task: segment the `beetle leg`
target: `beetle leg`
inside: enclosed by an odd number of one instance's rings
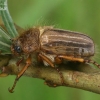
[[[31,63],[31,56],[29,55],[26,61],[26,64],[23,68],[17,75],[13,85],[11,89],[7,89],[9,90],[9,92],[13,93],[14,87],[15,89],[16,84],[19,79],[24,73],[30,65]]]
[[[76,61],[87,63],[91,63],[99,68],[100,68],[100,65],[96,62],[92,60],[85,60],[81,58],[77,58],[71,57],[60,55],[61,56],[57,56],[59,57],[67,60]]]
[[[62,62],[62,58],[59,58],[57,55],[55,58],[55,63],[57,64],[61,64]],[[60,75],[61,79],[62,79],[61,81],[62,85],[64,83],[64,79],[61,71],[57,68],[56,69]]]
[[[56,69],[59,74],[61,78],[61,83],[63,84],[64,83],[63,76],[60,70],[54,66],[54,65],[50,59],[49,59],[45,56],[41,54],[38,55],[44,60],[52,67]]]
[[[55,67],[51,60],[46,57],[45,55],[39,54],[39,58],[40,57],[45,61],[52,67]]]
[[[19,72],[19,67],[20,63],[24,60],[23,59],[22,57],[21,59],[17,61],[16,65],[18,66],[18,70]]]
[[[62,63],[62,59],[57,56],[55,58],[55,63],[57,64],[61,64]]]
[[[57,57],[61,58],[72,61],[84,62],[84,59],[80,58],[69,57],[69,56],[60,55]]]
[[[55,84],[51,81],[46,80],[44,84],[49,86],[50,87],[57,87],[57,84]]]
[[[16,65],[19,66],[20,64],[23,60],[23,58],[21,58],[21,59],[17,61]]]
[[[99,68],[100,68],[100,65],[96,62],[92,60],[84,60],[85,63],[91,63]]]

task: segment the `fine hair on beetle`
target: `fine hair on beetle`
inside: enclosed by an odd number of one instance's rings
[[[57,70],[61,78],[61,82],[63,85],[64,81],[63,76],[61,72],[58,68],[55,67],[56,64],[61,64],[63,61],[63,59],[67,61],[70,61],[84,63],[91,63],[99,68],[100,68],[100,65],[91,59],[94,56],[95,52],[95,45],[92,39],[88,36],[84,34],[77,32],[66,30],[58,29],[54,28],[51,26],[47,26],[43,27],[37,27],[31,28],[27,30],[14,39],[13,39],[11,47],[12,54],[16,56],[16,55],[19,56],[25,55],[27,56],[26,60],[26,64],[23,68],[17,75],[13,85],[11,89],[8,90],[12,93],[14,88],[15,88],[16,84],[19,79],[24,73],[31,64],[32,62],[32,54],[37,54],[39,60],[37,61],[41,60],[43,61],[45,66],[50,66]],[[21,59],[20,61],[19,65],[21,63]]]

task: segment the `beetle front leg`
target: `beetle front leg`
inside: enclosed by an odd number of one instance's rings
[[[23,60],[23,58],[21,58],[21,59],[17,61],[16,65],[19,66],[20,64]]]
[[[19,70],[19,66],[20,64],[23,60],[23,58],[22,58],[16,62],[16,64],[18,67],[18,72]]]
[[[7,89],[9,90],[9,92],[13,93],[14,87],[15,89],[16,84],[19,79],[24,73],[30,65],[31,63],[31,56],[29,55],[26,61],[26,64],[23,68],[17,75],[13,85],[11,89]]]

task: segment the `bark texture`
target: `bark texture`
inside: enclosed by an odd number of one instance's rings
[[[87,64],[84,64],[72,62],[68,62],[68,63],[60,65],[59,66],[58,68],[61,72],[63,76],[64,84],[61,83],[61,78],[59,74],[55,69],[50,67],[50,66],[47,67],[42,64],[36,64],[32,63],[31,65],[24,74],[23,77],[24,75],[26,76],[34,78],[39,78],[45,80],[46,84],[51,87],[62,86],[62,85],[64,86],[77,88],[89,91],[100,94],[100,73],[99,69],[94,68]],[[5,56],[0,56],[0,68],[2,69],[6,69],[2,71],[7,74],[14,75],[18,74],[18,72],[22,69],[25,64],[25,59],[19,66],[19,68],[16,64],[16,63],[18,60],[19,59],[15,57],[15,58],[10,55],[3,55]],[[33,57],[33,63],[35,58],[36,59],[37,58]]]

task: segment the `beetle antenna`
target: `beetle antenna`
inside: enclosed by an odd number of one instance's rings
[[[96,66],[100,69],[100,65],[96,62],[92,60],[85,60],[85,63],[91,63]]]

